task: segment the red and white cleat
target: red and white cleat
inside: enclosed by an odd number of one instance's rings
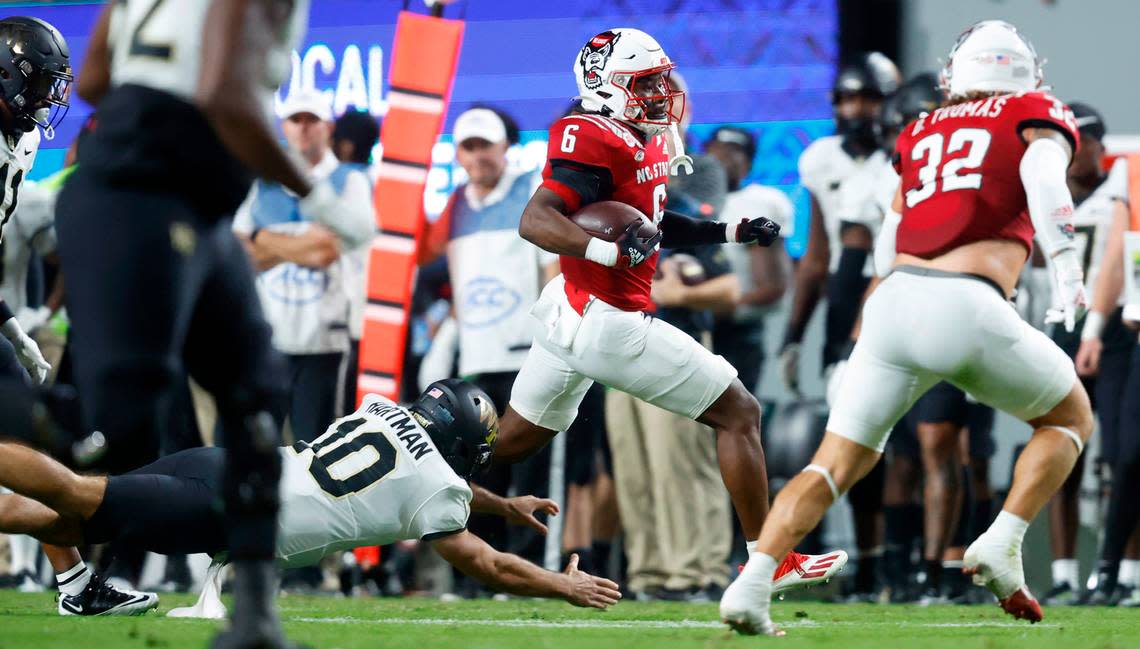
[[[985,587],[995,595],[1001,608],[1016,619],[1025,619],[1033,623],[1043,620],[1043,613],[1039,604],[1025,585],[1020,544],[1013,546],[1010,542],[992,541],[984,534],[968,547],[963,559],[963,574],[971,575],[974,584]]]
[[[830,579],[844,568],[848,560],[848,556],[845,551],[840,550],[820,555],[812,555],[789,552],[782,563],[778,566],[773,576],[773,594],[799,587],[805,587],[825,582]]]

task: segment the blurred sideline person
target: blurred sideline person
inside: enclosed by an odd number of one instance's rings
[[[1035,432],[1016,462],[1011,490],[996,521],[966,549],[963,568],[997,597],[1002,608],[1017,619],[1042,620],[1041,608],[1026,588],[1020,551],[1027,526],[1068,476],[1093,429],[1089,399],[1067,356],[1052,341],[1020,319],[1008,302],[1035,236],[1053,261],[1059,297],[1050,316],[1072,330],[1086,306],[1082,274],[1072,235],[1072,201],[1064,178],[1079,137],[1073,113],[1061,102],[1037,90],[1042,84],[1041,59],[1015,27],[1001,21],[982,21],[964,32],[955,44],[941,78],[949,90],[946,105],[902,130],[894,161],[902,180],[892,208],[902,215],[895,234],[897,254],[892,271],[865,304],[861,334],[849,361],[821,444],[809,466],[780,492],[744,572],[762,576],[759,580],[733,582],[721,602],[721,618],[739,632],[779,635],[770,617],[772,575],[779,561],[818,522],[830,505],[877,464],[893,425],[924,391],[943,379],[1029,423]],[[942,158],[944,147],[953,152],[969,146],[964,158]]]
[[[1096,375],[1099,413],[1104,430],[1105,460],[1111,464],[1110,492],[1103,543],[1096,568],[1096,589],[1082,598],[1083,602],[1100,605],[1140,606],[1140,500],[1136,496],[1140,488],[1140,339],[1136,336],[1140,325],[1140,305],[1135,294],[1125,294],[1125,273],[1132,274],[1135,287],[1140,270],[1134,256],[1125,254],[1126,239],[1140,237],[1140,177],[1140,156],[1130,155],[1115,164],[1107,184],[1118,174],[1125,179],[1125,186],[1116,194],[1112,223],[1108,230],[1089,315],[1086,319],[1076,360],[1077,369],[1084,376]]]
[[[744,387],[753,394],[757,393],[765,356],[763,316],[772,305],[779,302],[787,289],[791,262],[784,245],[762,246],[725,247],[724,252],[739,283],[740,296],[735,308],[716,314],[713,332],[713,350],[727,359],[737,370]],[[781,225],[781,236],[786,238],[791,235],[795,209],[785,194],[777,189],[754,183],[742,184],[750,174],[757,151],[757,145],[753,134],[738,127],[724,126],[714,131],[705,145],[708,155],[719,162],[727,174],[728,192],[719,215],[720,220],[730,223],[738,222],[754,214],[764,214]]]
[[[896,65],[879,52],[861,54],[855,62],[840,69],[833,86],[832,97],[837,134],[816,140],[800,155],[799,166],[801,181],[810,193],[812,209],[807,250],[796,266],[792,305],[780,358],[782,382],[794,394],[799,394],[800,343],[821,296],[828,302],[822,359],[825,381],[849,344],[849,340],[872,269],[870,253],[882,216],[874,200],[875,180],[889,161],[877,142],[875,123],[883,100],[897,89],[901,79]],[[866,597],[875,590],[878,558],[882,550],[883,523],[881,510],[884,469],[879,468],[849,495],[859,554],[852,596]]]
[[[1080,146],[1068,171],[1067,180],[1074,203],[1073,224],[1088,296],[1093,294],[1112,223],[1117,197],[1127,196],[1126,163],[1120,163],[1107,175],[1102,168],[1106,127],[1103,118],[1092,106],[1075,102],[1070,104],[1078,126]],[[1078,505],[1084,462],[1083,454],[1069,478],[1050,503],[1050,542],[1053,559],[1051,567],[1052,587],[1044,599],[1045,604],[1075,604],[1082,594],[1076,545],[1080,524]],[[1096,377],[1082,376],[1100,422],[1102,457],[1116,457],[1120,393],[1125,377],[1118,369],[1126,366],[1135,340],[1117,318],[1107,338],[1112,342],[1103,373]],[[1101,333],[1085,324],[1099,318],[1089,313],[1072,333],[1055,324],[1047,327],[1046,332],[1071,358],[1075,358],[1087,327],[1089,335]]]
[[[469,178],[453,191],[440,217],[426,227],[419,261],[423,266],[446,254],[452,297],[454,319],[458,327],[458,374],[487,392],[499,413],[506,411],[511,387],[531,345],[531,333],[528,315],[544,282],[557,273],[557,258],[517,236],[519,222],[527,201],[541,182],[538,172],[520,172],[508,168],[507,152],[511,144],[504,120],[492,108],[471,108],[456,119],[453,133],[457,161]],[[549,453],[516,467],[494,465],[480,484],[494,493],[506,493],[512,484],[522,493],[547,493]],[[511,550],[535,561],[542,560],[542,539],[523,530],[509,534],[503,519],[479,514],[472,519],[472,527],[494,547]],[[469,596],[475,594],[475,583],[460,581],[460,591]]]
[[[375,229],[371,184],[364,170],[338,161],[331,150],[332,114],[326,95],[314,90],[295,88],[283,104],[281,127],[291,152],[304,161],[312,182],[328,182],[342,203],[350,206],[335,227],[324,227],[302,211],[299,199],[280,184],[258,179],[234,217],[233,228],[245,244],[258,272],[256,284],[263,311],[273,331],[273,345],[286,358],[289,386],[279,425],[288,419],[293,441],[311,441],[342,408],[342,365],[348,350],[352,293],[359,285],[351,269],[346,269],[345,255],[368,244]]]
[[[425,540],[462,571],[512,594],[563,599],[571,604],[605,609],[622,598],[615,583],[578,571],[576,556],[563,573],[546,571],[513,555],[497,552],[465,528],[471,508],[482,509],[542,529],[532,512],[557,513],[556,503],[528,496],[506,499],[474,492],[467,482],[489,464],[498,429],[497,414],[483,391],[454,379],[435,383],[407,409],[376,395],[368,395],[359,410],[335,421],[316,440],[274,449],[282,465],[276,558],[286,566],[308,566],[328,554],[363,545],[380,545],[406,539]],[[0,495],[0,530],[30,533],[47,542],[100,543],[113,539],[155,552],[208,553],[216,557],[197,605],[170,612],[175,617],[224,617],[219,580],[226,544],[225,518],[214,504],[220,496],[227,450],[215,447],[179,452],[123,476],[79,476],[43,454],[16,444],[0,444],[0,482],[22,495]]]
[[[225,544],[235,568],[235,605],[230,627],[215,642],[215,647],[287,647],[275,610],[276,569],[273,563],[280,469],[279,432],[271,414],[284,395],[284,362],[271,346],[271,332],[261,312],[248,258],[231,230],[230,217],[248,193],[254,175],[279,183],[301,198],[300,209],[308,216],[335,231],[350,219],[352,206],[344,205],[329,182],[316,182],[280,148],[266,109],[290,68],[290,53],[306,29],[309,2],[300,0],[271,12],[264,3],[223,0],[214,2],[125,0],[106,5],[93,30],[77,92],[98,110],[100,122],[82,151],[84,159],[61,193],[57,207],[60,255],[68,283],[66,300],[85,430],[99,431],[111,456],[160,430],[169,416],[173,393],[187,369],[214,398],[226,433],[226,463],[219,493],[225,503]],[[169,40],[138,39],[144,20],[147,34],[169,34]],[[155,124],[179,124],[177,129],[151,128]]]
[[[346,414],[356,409],[360,341],[363,334],[363,314],[366,301],[369,246],[363,245],[342,253],[341,258],[349,300],[348,332],[349,336],[349,347],[344,364],[343,393],[344,397],[338,413]],[[373,152],[379,140],[380,130],[378,122],[367,112],[350,107],[343,115],[336,120],[332,135],[332,149],[341,163],[369,174],[370,186],[376,184],[372,173]]]

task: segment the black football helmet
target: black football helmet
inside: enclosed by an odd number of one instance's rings
[[[901,76],[897,67],[889,58],[878,52],[871,52],[859,56],[854,63],[844,66],[837,75],[831,93],[832,103],[837,105],[842,97],[850,95],[860,95],[880,100],[884,99],[897,91],[901,82]],[[853,118],[836,116],[836,133],[843,137],[846,144],[865,151],[873,150],[876,146],[875,127],[875,119],[859,117]]]
[[[74,79],[66,40],[57,29],[45,21],[31,17],[11,17],[0,20],[0,94],[14,117],[14,126],[18,131],[29,132],[37,125],[41,126],[49,139],[54,135],[54,128],[62,120],[68,107],[70,87]]]
[[[458,379],[448,379],[432,383],[409,409],[431,438],[436,447],[450,466],[461,478],[468,480],[478,475],[489,466],[498,434],[499,424],[496,408],[487,394],[475,386]]]
[[[917,75],[909,80],[896,92],[884,101],[877,122],[877,131],[882,148],[889,151],[893,150],[894,142],[903,127],[923,114],[931,112],[941,104],[943,95],[939,87],[939,79],[934,73],[926,72]]]

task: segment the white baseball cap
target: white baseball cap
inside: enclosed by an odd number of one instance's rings
[[[477,138],[493,143],[505,142],[507,138],[506,129],[502,120],[494,111],[484,108],[473,108],[460,115],[455,122],[453,134],[455,144],[459,144],[469,139]]]
[[[333,117],[328,97],[323,92],[313,89],[296,89],[291,91],[281,108],[281,119],[286,120],[298,114],[307,113],[311,114],[323,121],[332,121]]]

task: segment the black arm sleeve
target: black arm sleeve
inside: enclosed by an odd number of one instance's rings
[[[573,190],[579,195],[581,206],[607,199],[611,196],[613,189],[612,173],[606,168],[563,159],[553,159],[551,163],[551,179],[559,182]]]
[[[726,224],[722,222],[692,218],[670,210],[665,210],[660,226],[663,236],[661,244],[662,248],[673,248],[727,243]]]

